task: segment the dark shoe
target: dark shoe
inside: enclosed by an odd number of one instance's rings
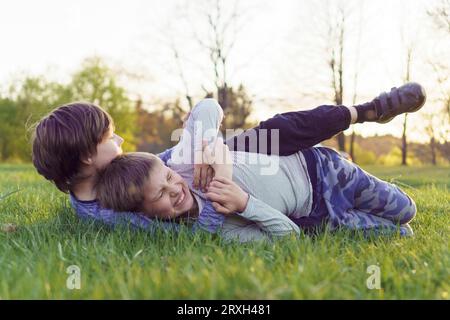
[[[407,112],[416,112],[423,106],[426,100],[426,94],[424,89],[420,84],[413,82],[405,84],[398,88],[393,87],[389,93],[383,93],[374,99],[376,106],[376,122],[381,123],[386,123],[392,120],[397,115]]]

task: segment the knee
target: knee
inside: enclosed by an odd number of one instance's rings
[[[410,203],[408,210],[405,214],[400,221],[400,224],[404,224],[410,222],[415,216],[417,212],[417,208],[415,203],[413,199],[411,199],[408,195],[408,199]]]
[[[223,115],[223,110],[219,103],[215,99],[211,98],[207,98],[203,99],[195,105],[191,112],[192,115],[197,114],[201,112],[207,112],[212,116],[214,116],[222,121]]]
[[[217,100],[212,98],[206,98],[204,99],[203,99],[195,105],[191,112],[194,113],[199,111],[197,110],[206,109],[204,108],[208,109],[209,112],[216,112],[221,113],[223,112],[222,108]]]
[[[220,107],[220,106],[217,100],[213,98],[205,98],[200,101],[193,107],[201,106],[205,106],[212,107],[217,108],[215,107]]]

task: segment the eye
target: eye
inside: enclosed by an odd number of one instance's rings
[[[170,173],[168,173],[167,177],[167,181],[170,181],[172,178],[172,174]]]
[[[158,200],[161,199],[164,193],[164,189],[161,189],[161,192],[160,190],[156,197],[152,200],[153,202]]]

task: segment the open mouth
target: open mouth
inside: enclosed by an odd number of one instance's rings
[[[178,207],[182,205],[183,204],[186,197],[186,195],[183,185],[182,188],[181,193],[177,201],[175,202],[174,207]]]

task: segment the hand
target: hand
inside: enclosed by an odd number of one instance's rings
[[[215,177],[211,183],[206,194],[207,198],[212,201],[212,204],[216,211],[225,215],[232,214],[236,212],[242,212],[246,209],[248,201],[249,195],[245,192],[235,183],[231,180],[223,177]]]
[[[194,164],[194,171],[193,188],[197,189],[201,188],[202,192],[206,192],[206,190],[209,185],[215,174],[213,167],[210,164],[203,162],[203,153],[205,149],[208,145],[205,139],[202,143],[202,150],[197,156],[196,152],[196,160]]]
[[[208,146],[205,147],[203,153],[203,161],[211,165],[215,172],[215,176],[217,177],[221,176],[231,180],[232,178],[232,169],[233,171],[231,154],[229,150],[227,145],[225,145],[222,138],[218,137],[212,149]]]
[[[206,191],[215,175],[214,169],[209,165],[207,164],[194,164],[194,176],[193,187],[196,189],[201,189],[202,192],[206,192]]]

